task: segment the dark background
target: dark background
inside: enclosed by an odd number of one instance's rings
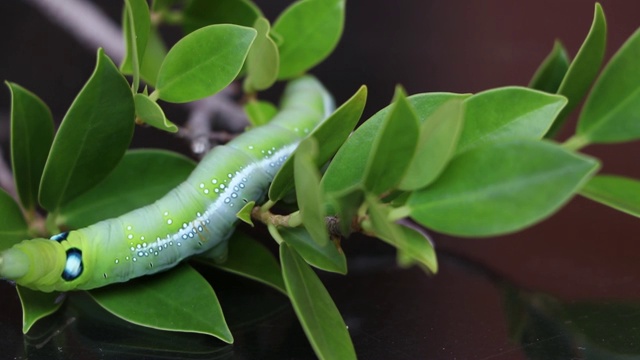
[[[477,262],[484,270],[500,274],[518,287],[547,293],[564,301],[604,299],[640,301],[640,223],[637,219],[578,197],[553,217],[532,228],[514,235],[488,239],[456,239],[438,235],[434,239],[439,250],[452,256],[441,257],[442,272],[431,279],[417,270],[394,269],[390,250],[370,240],[358,239],[342,243],[349,256],[351,275],[344,278],[327,277],[329,287],[350,326],[356,347],[362,358],[414,358],[415,353],[430,358],[483,358],[500,359],[523,358],[523,351],[508,340],[500,293],[488,278],[459,265],[470,260]],[[573,58],[587,33],[593,17],[593,2],[584,0],[557,0],[515,1],[507,0],[465,1],[403,0],[395,2],[349,0],[347,6],[347,20],[343,37],[334,54],[312,72],[322,80],[340,103],[352,95],[362,83],[369,86],[369,97],[365,118],[389,103],[396,84],[402,84],[409,93],[440,91],[473,92],[506,85],[526,85],[540,62],[550,50],[556,38],[561,39]],[[95,62],[95,51],[81,47],[73,38],[21,0],[0,1],[0,78],[18,83],[37,94],[50,106],[56,121],[60,121],[74,97],[92,72]],[[609,32],[606,60],[640,24],[640,2],[632,0],[601,1],[607,18]],[[589,147],[584,151],[603,160],[604,172],[640,178],[640,142]],[[134,145],[170,148],[187,152],[189,147],[181,140],[153,131],[143,129],[135,134]],[[19,332],[19,306],[14,292],[5,286],[0,294],[0,324]],[[6,157],[9,105],[9,92],[3,88],[0,92],[0,138]],[[290,1],[280,1],[255,1],[272,21]],[[309,356],[303,340],[284,343],[293,358]],[[95,1],[114,19],[119,18],[121,4],[117,1]],[[567,138],[575,123],[575,113],[562,135]],[[366,268],[370,263],[379,264],[363,274],[356,264]],[[180,124],[181,109],[177,109],[172,119]],[[291,350],[292,343],[305,349],[299,354]],[[354,318],[362,322],[362,327],[353,327]]]

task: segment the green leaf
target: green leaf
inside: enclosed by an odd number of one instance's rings
[[[173,123],[167,119],[161,107],[156,102],[152,100],[146,95],[139,93],[134,95],[134,99],[136,115],[138,120],[154,127],[168,132],[175,133],[178,131],[178,127]]]
[[[65,116],[56,135],[43,172],[39,196],[40,204],[52,213],[97,184],[115,167],[125,153],[132,137],[134,125],[134,105],[131,91],[126,81],[101,48],[98,52],[97,64],[93,74],[76,98]]]
[[[409,199],[407,205],[410,209],[412,218],[425,226],[444,233],[471,237],[490,236],[514,232],[542,220],[557,210],[572,197],[598,167],[598,163],[594,160],[566,150],[554,144],[546,142],[521,139],[482,146],[464,153],[454,159],[439,179],[429,187],[414,193]]]
[[[418,139],[416,151],[403,178],[400,183],[399,188],[403,190],[413,190],[424,187],[434,181],[444,169],[455,152],[457,142],[463,126],[464,104],[462,99],[452,99],[444,104],[433,114],[422,123],[419,128]]]
[[[398,249],[398,262],[400,266],[407,267],[416,263],[425,268],[427,272],[434,274],[438,272],[438,265],[435,250],[427,234],[405,226],[399,226],[400,230],[404,239],[405,247],[401,249]]]
[[[134,150],[127,152],[122,160],[114,170],[97,186],[62,207],[58,219],[58,223],[70,228],[78,228],[90,225],[98,221],[119,216],[127,212],[152,203],[183,182],[195,167],[195,162],[179,154],[162,150]]]
[[[57,311],[63,303],[62,294],[57,292],[46,293],[29,289],[21,286],[16,287],[21,302],[23,313],[23,332],[25,335],[37,321]]]
[[[594,176],[580,191],[580,194],[590,199],[634,216],[640,217],[640,181],[633,179],[626,178],[618,176],[606,175]]]
[[[515,138],[539,139],[544,136],[562,108],[566,105],[567,101],[563,96],[549,94],[535,90],[519,87],[504,87],[481,92],[469,98],[466,102],[464,125],[458,144],[457,154],[461,153],[479,145],[507,140]]]
[[[49,108],[34,94],[14,83],[6,82],[11,94],[11,148],[12,168],[16,189],[23,207],[29,212],[34,212],[36,205],[41,176],[53,139],[54,130],[53,119]]]
[[[560,41],[556,40],[552,50],[542,62],[534,74],[528,86],[533,89],[551,93],[556,93],[564,77],[568,70],[570,61],[566,50]]]
[[[320,179],[320,174],[314,162],[314,158],[317,157],[318,150],[317,143],[314,138],[307,138],[300,143],[294,157],[294,179],[296,190],[296,196],[303,224],[315,242],[321,246],[326,245],[329,241],[326,224],[325,223],[323,194],[319,185]]]
[[[329,197],[334,193],[342,193],[362,185],[367,163],[366,161],[372,152],[373,140],[379,131],[384,120],[391,109],[391,105],[381,110],[360,126],[343,144],[329,165],[322,179],[321,185]],[[427,118],[439,107],[450,99],[468,97],[464,95],[445,93],[426,93],[414,95],[408,98],[410,104],[414,107],[419,119],[423,120]]]
[[[603,71],[593,88],[591,93],[586,101],[578,123],[577,135],[593,143],[609,143],[635,140],[640,138],[640,67],[637,62],[640,57],[640,30],[637,30],[625,43],[612,58]]]
[[[29,238],[27,224],[18,205],[13,198],[2,189],[0,189],[0,250],[6,249],[21,241]]]
[[[575,107],[580,104],[590,88],[600,69],[606,48],[607,26],[605,16],[599,3],[595,3],[595,8],[593,21],[589,32],[576,56],[572,62],[562,81],[557,92],[558,94],[566,96],[568,100],[568,104],[559,115],[549,131],[549,135],[554,135],[559,131],[565,121],[568,114],[572,112]]]
[[[343,236],[348,237],[352,231],[352,222],[357,213],[358,210],[363,203],[365,198],[364,191],[358,187],[353,187],[342,192],[334,193],[327,195],[327,197],[334,208],[333,209],[334,213],[337,214],[339,221],[339,230]]]
[[[183,265],[169,271],[154,275],[141,278],[122,284],[118,284],[93,290],[89,292],[99,305],[116,316],[134,324],[157,329],[184,332],[201,333],[216,337],[227,343],[233,343],[233,338],[225,321],[223,313],[215,293],[209,284],[198,272],[188,265]]]
[[[419,127],[419,121],[415,110],[407,100],[404,91],[398,86],[395,94],[392,109],[386,116],[373,142],[372,149],[368,159],[364,179],[365,188],[377,194],[381,194],[396,187],[408,169],[417,146]]]
[[[276,114],[278,110],[273,104],[267,101],[262,101],[253,99],[246,103],[244,107],[244,110],[252,126],[258,126],[263,125],[269,122]]]
[[[287,293],[279,264],[269,250],[262,244],[247,236],[236,231],[229,240],[229,244],[228,257],[226,262],[214,265],[223,270],[257,281],[272,287],[280,291],[286,295]]]
[[[280,64],[279,79],[288,79],[302,74],[320,62],[330,54],[336,46],[342,34],[345,14],[345,0],[302,0],[294,3],[281,14],[274,24],[273,30],[282,37],[283,41],[280,45]]]
[[[191,0],[184,9],[183,28],[184,33],[188,34],[198,29],[209,25],[218,24],[234,24],[248,27],[252,27],[256,21],[258,17],[263,16],[260,10],[253,2],[246,0],[218,0],[214,1],[208,0]]]
[[[317,276],[298,254],[285,243],[280,245],[280,255],[284,280],[295,312],[318,358],[323,359],[356,359],[356,354],[344,321],[329,294]]]
[[[247,203],[236,213],[236,217],[239,219],[252,227],[254,226],[253,221],[252,223],[251,213],[255,205],[255,201],[251,201]]]
[[[219,25],[212,25],[196,30],[183,38],[173,46],[165,58],[159,71],[156,90],[160,99],[170,102],[180,103],[194,101],[212,95],[226,87],[236,78],[242,66],[256,34],[255,29],[229,24],[221,24]]]
[[[311,132],[309,137],[315,139],[319,147],[317,156],[314,161],[317,166],[323,166],[338,151],[353,130],[361,116],[366,102],[367,94],[367,90],[366,86],[361,86],[357,92]],[[273,201],[282,199],[293,187],[291,180],[293,176],[293,162],[292,158],[295,157],[296,151],[283,165],[276,175],[269,189],[269,198]]]
[[[322,270],[343,274],[347,274],[347,265],[346,258],[341,249],[336,246],[333,241],[328,241],[322,245],[313,239],[307,230],[301,227],[295,228],[279,228],[278,230],[282,238],[288,244],[292,247],[304,258],[306,262],[315,267]]]
[[[274,41],[269,36],[270,25],[267,19],[260,16],[253,25],[257,32],[256,38],[248,54],[246,63],[247,71],[247,77],[245,78],[244,85],[245,92],[250,93],[267,89],[276,82],[279,66],[279,57],[278,48]]]
[[[150,13],[148,5],[146,0],[125,0],[123,22],[123,30],[125,41],[125,55],[120,68],[131,69],[133,76],[133,91],[135,94],[138,90],[140,76],[140,70],[147,44],[151,27]]]

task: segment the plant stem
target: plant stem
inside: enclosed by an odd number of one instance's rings
[[[589,140],[586,138],[578,135],[574,135],[563,143],[562,146],[566,149],[574,151],[578,151],[589,144]]]

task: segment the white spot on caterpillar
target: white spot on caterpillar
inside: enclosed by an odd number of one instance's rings
[[[189,233],[188,237],[189,235],[189,238],[193,238],[194,236],[194,234],[193,233]]]
[[[209,192],[208,188],[207,190],[206,188],[204,191],[205,194],[208,194]]]
[[[132,230],[132,226],[127,226],[127,230]]]
[[[181,246],[181,243],[179,242],[177,242],[177,246]]]
[[[168,219],[167,222],[167,224],[171,225],[173,221],[171,220],[173,219]]]
[[[186,240],[187,239],[187,235],[185,234],[181,236],[183,237],[182,238]]]
[[[130,249],[131,251],[135,251],[135,247],[132,246]]]
[[[188,225],[185,221],[185,224],[184,222],[182,226],[185,230],[188,226]]]
[[[219,189],[217,188],[215,188],[214,191],[215,193],[219,193]]]
[[[140,251],[136,254],[141,257],[145,254],[141,251]]]
[[[217,184],[218,180],[216,179],[212,179],[211,183],[212,181],[212,184]]]
[[[141,240],[145,240],[145,237],[143,236],[140,237]],[[145,245],[143,246],[146,246],[146,242]]]
[[[228,196],[226,199],[225,197],[224,203],[228,203],[226,204],[230,203],[231,200]]]
[[[201,188],[201,189],[205,187],[205,184],[204,183],[200,183],[199,187]]]
[[[118,264],[119,263],[119,259],[115,259],[115,264]]]
[[[129,261],[127,260],[129,260],[129,256],[128,256],[124,258],[126,259],[125,260]]]
[[[136,247],[139,249],[141,249],[142,245],[141,247],[141,244],[137,244]]]
[[[127,239],[133,239],[133,235],[131,234],[130,233],[127,237],[129,238]]]
[[[234,193],[231,194],[232,199],[233,198],[237,198],[238,194],[234,192]]]
[[[137,258],[133,257],[132,260],[134,262],[138,261],[137,260]]]
[[[241,183],[238,185],[241,189],[246,187],[245,186],[243,183],[242,183]]]
[[[198,211],[196,214],[197,217],[200,217],[201,215],[200,211],[199,213]]]

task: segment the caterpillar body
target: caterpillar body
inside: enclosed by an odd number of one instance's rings
[[[233,231],[237,220],[236,213],[248,202],[261,200],[278,170],[300,141],[333,110],[333,100],[318,81],[311,77],[303,77],[290,83],[285,90],[280,111],[269,123],[246,132],[224,145],[216,147],[208,153],[185,181],[156,202],[113,219],[105,220],[84,228],[58,234],[49,239],[25,240],[0,254],[0,276],[32,289],[48,292],[95,288],[168,269],[190,256],[207,252],[220,252],[226,249],[226,241]]]

